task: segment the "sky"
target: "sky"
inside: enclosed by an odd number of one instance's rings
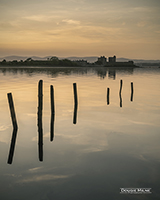
[[[99,56],[103,55],[107,57],[115,55],[119,57],[138,59],[160,59],[160,0],[26,0],[0,0],[0,57],[13,55],[26,56],[56,56],[60,57],[65,56]]]

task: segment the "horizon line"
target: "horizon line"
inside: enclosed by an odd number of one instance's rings
[[[75,57],[79,58],[78,57],[82,58],[80,57],[91,57],[89,58],[93,57],[97,57],[97,58],[101,56],[103,56],[105,55],[95,56],[97,55],[89,56],[74,56],[76,55],[72,56],[58,56],[54,55],[50,56],[42,56],[34,55],[30,56],[26,55],[5,55],[7,56],[3,56],[1,57],[0,55],[0,59],[2,59],[6,57],[24,57],[28,58],[32,57],[30,58],[35,57],[44,58],[51,57],[55,57],[53,56],[60,58],[64,58]],[[133,58],[121,57],[117,57],[117,59],[121,59],[136,60],[152,60],[157,61],[155,60],[160,60],[160,58],[158,59],[151,59],[137,58]],[[107,58],[111,56],[109,56],[104,56]]]

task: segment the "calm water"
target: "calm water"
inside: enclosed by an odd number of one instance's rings
[[[50,69],[38,68],[19,69],[14,68],[10,69],[6,69],[0,68],[0,168],[0,199],[25,200],[48,200],[52,199],[59,200],[82,200],[142,199],[146,200],[151,199],[160,199],[160,122],[160,69],[154,69],[148,68],[142,69],[116,70],[76,68],[54,68]],[[37,117],[38,105],[38,81],[43,79],[43,116],[42,120],[43,134],[43,162],[39,162]],[[13,160],[12,164],[7,163],[12,135],[12,124],[7,96],[10,91],[13,96],[14,103],[18,125],[18,129]],[[50,85],[54,85],[55,109],[54,134],[54,140],[50,142],[50,126],[51,118],[50,95]],[[132,195],[120,194],[120,188],[151,188],[152,194],[146,194]],[[73,86],[73,82],[77,82],[78,98],[77,123],[73,124],[74,107]],[[119,94],[120,82],[121,78],[123,81],[121,107]],[[131,95],[131,82],[133,82],[134,91],[133,96],[133,101],[130,101]],[[109,103],[107,106],[107,88],[110,88],[110,96]]]

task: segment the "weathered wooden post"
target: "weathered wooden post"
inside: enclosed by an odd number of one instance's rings
[[[109,98],[110,88],[107,88],[107,105],[109,105]]]
[[[130,101],[133,101],[133,82],[131,82],[131,96]]]
[[[120,80],[120,89],[119,93],[120,101],[120,107],[122,107],[122,96],[121,95],[123,82],[124,81]]]
[[[53,141],[54,135],[54,126],[55,112],[54,96],[54,89],[52,84],[50,87],[50,91],[51,105],[51,117],[50,132],[50,141]]]
[[[11,117],[13,126],[13,130],[11,142],[9,154],[8,159],[8,164],[12,164],[14,152],[15,147],[16,139],[18,128],[16,117],[14,107],[12,95],[13,94],[9,93],[6,95],[8,96],[8,100],[10,109]]]
[[[7,96],[8,96],[8,100],[9,104],[11,117],[12,121],[13,128],[18,128],[17,123],[15,112],[14,107],[12,95],[12,93],[8,93]]]
[[[43,82],[44,81],[40,80],[38,86],[38,131],[39,135],[38,135],[39,137],[38,138],[39,154],[39,160],[42,161],[43,161],[43,134],[42,121],[42,117],[43,101]]]
[[[77,122],[77,115],[78,101],[77,92],[77,88],[76,83],[73,83],[74,99],[74,111],[73,120],[73,124],[76,124]]]
[[[75,105],[78,105],[77,90],[77,88],[76,83],[73,83],[74,97],[74,101]]]

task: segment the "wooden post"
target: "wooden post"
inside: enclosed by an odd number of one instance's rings
[[[133,82],[131,82],[131,96],[130,101],[133,101]]]
[[[8,93],[7,96],[8,96],[8,100],[9,104],[11,117],[12,121],[13,128],[18,128],[17,123],[15,112],[14,107],[12,95],[12,93]]]
[[[73,124],[76,124],[77,122],[77,115],[78,101],[77,92],[77,88],[76,83],[73,83],[74,99],[74,113],[73,120]]]
[[[54,97],[54,89],[52,84],[50,87],[50,91],[51,105],[51,117],[50,132],[50,141],[53,141],[54,135],[54,126],[55,112]]]
[[[38,131],[39,135],[38,135],[39,137],[38,138],[39,154],[39,160],[42,161],[43,161],[43,135],[42,120],[42,116],[43,100],[43,82],[44,81],[40,80],[38,86]]]
[[[74,101],[75,105],[78,105],[77,90],[77,88],[76,83],[73,83],[74,97]]]
[[[109,98],[110,88],[107,88],[107,105],[109,105]]]
[[[14,152],[16,140],[17,133],[18,129],[18,125],[17,124],[15,112],[14,107],[12,95],[13,94],[9,93],[6,95],[8,96],[8,100],[10,109],[11,116],[13,128],[12,138],[11,141],[9,154],[8,159],[8,164],[12,164]]]

